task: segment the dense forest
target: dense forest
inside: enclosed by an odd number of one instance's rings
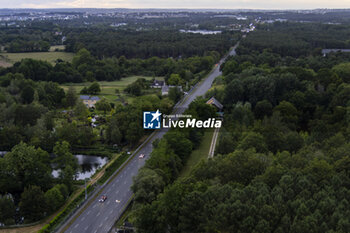
[[[346,24],[342,25],[338,25],[315,23],[305,23],[305,24],[289,22],[279,22],[272,24],[266,24],[258,25],[258,30],[248,35],[246,39],[242,41],[241,45],[238,51],[241,54],[246,54],[257,51],[262,52],[265,48],[284,57],[291,56],[293,57],[306,56],[313,54],[321,55],[321,49],[341,49],[350,48],[349,38],[350,32],[349,28]]]
[[[214,87],[209,91],[208,96],[214,96],[225,105],[224,126],[221,130],[215,158],[203,161],[194,169],[189,177],[176,179],[168,185],[169,181],[163,177],[164,169],[156,170],[146,170],[134,180],[135,199],[130,219],[140,232],[324,232],[350,232],[349,206],[350,200],[349,108],[350,94],[350,57],[346,54],[331,54],[325,57],[311,53],[306,56],[301,56],[303,47],[295,47],[292,54],[279,49],[279,44],[261,37],[261,33],[277,38],[284,31],[278,23],[275,28],[270,31],[253,33],[243,40],[238,56],[229,58],[222,67],[223,75],[216,79]],[[306,51],[312,51],[314,47],[310,44],[305,44]],[[284,40],[283,46],[289,47],[289,40]],[[157,148],[151,155],[157,157]],[[289,35],[293,35],[295,31],[288,31]],[[292,48],[295,41],[290,40]]]
[[[72,31],[67,35],[66,50],[72,52],[77,52],[81,47],[85,47],[94,55],[98,57],[110,57],[115,56],[117,57],[124,56],[128,58],[146,58],[155,56],[163,58],[173,57],[175,58],[180,57],[203,56],[206,51],[217,51],[222,55],[233,45],[235,41],[232,36],[232,33],[219,34],[215,35],[204,35],[189,33],[182,33],[173,30],[145,31],[138,32],[128,31],[103,30],[96,32],[95,28],[93,31],[81,30]]]

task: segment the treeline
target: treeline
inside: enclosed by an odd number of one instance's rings
[[[255,50],[261,52],[267,48],[274,52],[279,54],[283,57],[290,56],[294,57],[303,56],[307,56],[313,54],[321,55],[321,49],[332,48],[342,48],[340,49],[350,48],[350,45],[348,39],[349,29],[348,24],[340,25],[334,25],[315,23],[283,23],[277,22],[271,25],[258,25],[257,30],[249,34],[242,42],[237,51],[240,54],[246,54]]]
[[[206,51],[216,51],[223,55],[230,47],[234,45],[236,39],[233,34],[227,33],[212,35],[205,35],[189,33],[183,33],[173,30],[130,31],[105,29],[97,29],[85,29],[73,30],[67,34],[66,51],[73,52],[77,52],[82,48],[86,48],[95,56],[100,58],[107,57],[117,57],[124,56],[128,58],[149,58],[154,56],[164,58],[174,57],[175,58],[182,57],[205,56]]]
[[[33,23],[27,27],[14,28],[10,28],[2,27],[0,30],[0,44],[4,46],[6,51],[14,53],[23,52],[41,52],[48,51],[52,45],[62,44],[62,38],[61,31],[59,27],[55,26],[51,23]]]
[[[53,66],[49,63],[44,61],[29,59],[24,59],[20,62],[15,63],[13,67],[7,69],[7,72],[18,73],[23,74],[25,78],[37,81],[50,81],[60,83],[64,83],[69,82],[78,83],[86,81],[112,81],[121,79],[121,78],[133,75],[156,76],[164,76],[168,79],[172,73],[179,74],[185,81],[191,81],[196,78],[201,78],[206,71],[207,73],[220,58],[220,54],[214,51],[208,52],[202,57],[192,57],[184,59],[163,59],[155,57],[143,60],[141,59],[127,59],[123,56],[119,58],[110,58],[99,60],[94,57],[85,49],[81,49],[73,59],[72,63],[59,61]]]

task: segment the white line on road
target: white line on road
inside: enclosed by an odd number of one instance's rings
[[[88,228],[88,226],[84,228],[85,231],[85,233]]]
[[[76,224],[74,228],[77,228],[79,225],[80,224]]]
[[[101,215],[100,214],[100,212],[98,212],[97,216]]]
[[[90,209],[87,213],[88,216],[91,212]]]
[[[84,221],[85,219],[85,217],[82,217],[81,221]]]

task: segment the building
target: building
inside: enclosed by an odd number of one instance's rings
[[[86,107],[91,108],[95,108],[95,106],[96,102],[100,100],[100,98],[96,96],[80,95],[80,98],[86,106]]]
[[[214,105],[212,106],[216,107],[219,112],[223,109],[223,105],[214,97],[212,97],[205,103],[207,104]]]
[[[169,89],[172,88],[177,88],[181,91],[183,91],[182,88],[182,86],[176,86],[168,85],[170,86],[166,85],[163,85],[161,90],[161,94],[164,95],[168,95],[169,93]]]
[[[152,88],[163,88],[161,87],[165,85],[165,81],[158,80],[154,80],[152,84],[149,86]]]

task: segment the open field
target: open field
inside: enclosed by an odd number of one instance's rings
[[[98,82],[100,85],[101,89],[101,93],[96,96],[98,96],[103,97],[110,101],[117,101],[121,99],[119,98],[123,98],[126,102],[131,102],[134,97],[123,93],[123,91],[127,86],[128,85],[135,81],[139,78],[145,78],[146,80],[150,80],[154,78],[152,77],[138,76],[129,76],[131,77],[122,78],[121,80],[108,82],[109,81],[102,81]],[[82,89],[91,85],[91,82],[85,82],[83,83],[69,83],[61,85],[62,88],[66,91],[70,86],[74,86],[76,88],[76,92],[79,94]],[[145,94],[154,94],[160,91],[160,89],[147,89]],[[118,97],[115,93],[116,88],[117,89],[118,89],[120,93]],[[164,78],[158,77],[155,78],[158,79],[162,79]]]
[[[71,62],[73,58],[74,54],[73,53],[61,52],[32,52],[28,53],[0,53],[0,61],[1,61],[12,64],[16,62],[20,61],[25,58],[29,58],[34,59],[47,61],[51,63],[52,64],[54,64],[57,59],[62,59],[62,60]]]
[[[203,159],[207,159],[213,134],[215,130],[209,129],[204,133],[204,135],[202,141],[199,147],[195,150],[193,150],[190,156],[182,170],[179,176],[179,177],[183,177],[188,176],[194,167]]]
[[[53,45],[55,46],[51,46],[49,51],[52,52],[57,50],[60,51],[64,51],[66,46],[64,45]]]

